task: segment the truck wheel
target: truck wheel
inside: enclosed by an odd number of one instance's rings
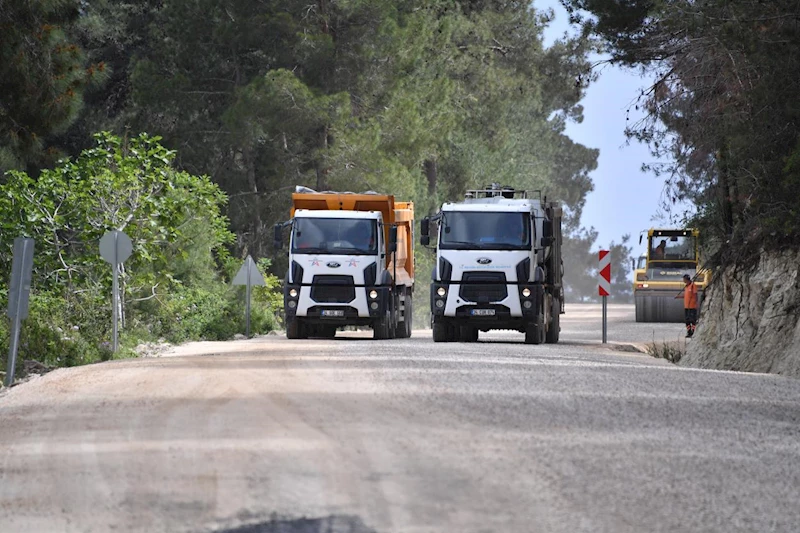
[[[433,322],[433,342],[450,342],[449,333],[450,329],[448,325],[444,323],[440,322]]]
[[[286,328],[286,335],[288,339],[302,339],[307,337],[306,329],[299,319],[295,318],[293,319],[287,319]]]
[[[409,291],[406,297],[406,310],[405,319],[406,333],[406,338],[410,338],[412,336],[413,324],[413,302],[411,292]]]
[[[468,343],[477,341],[479,333],[477,328],[468,326],[461,326],[459,332],[459,338],[460,342],[464,342]]]
[[[542,324],[541,317],[534,322],[530,322],[526,327],[525,332],[525,344],[533,344],[537,345],[542,343],[545,339],[543,323]]]
[[[385,315],[381,318],[376,320],[373,325],[373,339],[378,340],[384,340],[392,337],[390,336],[392,327],[391,320],[391,315],[388,310]]]
[[[398,325],[396,334],[397,338],[407,338],[411,337],[412,327],[413,307],[411,297],[411,292],[407,290],[405,294],[405,307],[403,315],[403,321]]]
[[[552,320],[549,328],[546,333],[546,342],[554,344],[559,342],[560,328],[560,318],[561,304],[559,298],[553,298],[552,311]]]

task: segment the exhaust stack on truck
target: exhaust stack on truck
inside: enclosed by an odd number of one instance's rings
[[[284,228],[290,227],[289,266],[284,285],[285,326],[288,338],[333,337],[338,327],[347,325],[372,327],[375,339],[410,338],[412,327],[412,299],[414,284],[413,228],[414,218],[413,203],[395,201],[393,196],[369,192],[361,194],[330,192],[316,192],[300,186],[292,197],[291,220],[275,226],[275,247],[281,248]]]
[[[480,331],[499,329],[516,330],[525,333],[525,342],[534,344],[559,342],[560,316],[564,311],[563,268],[561,253],[562,238],[561,229],[562,209],[557,203],[529,197],[529,193],[494,184],[487,189],[467,191],[466,199],[459,203],[445,203],[438,214],[422,220],[421,243],[428,246],[431,220],[438,223],[437,255],[430,295],[434,342],[476,342]]]

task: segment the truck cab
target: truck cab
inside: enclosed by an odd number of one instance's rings
[[[494,185],[486,189],[469,191],[463,202],[444,203],[439,213],[422,223],[422,244],[430,244],[430,221],[437,224],[436,264],[433,271],[430,298],[434,342],[464,341],[476,341],[480,331],[507,329],[523,332],[527,343],[557,342],[560,330],[560,315],[563,311],[563,300],[561,252],[561,208],[556,204],[528,197],[528,193]]]

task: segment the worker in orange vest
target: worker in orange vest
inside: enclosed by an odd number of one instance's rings
[[[685,286],[683,292],[685,317],[685,321],[687,332],[686,337],[690,338],[694,335],[699,312],[699,307],[698,290],[696,285],[688,274],[684,274],[683,279]],[[680,298],[681,294],[677,294],[674,299]]]

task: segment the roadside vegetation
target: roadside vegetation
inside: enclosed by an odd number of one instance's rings
[[[681,340],[677,340],[675,341],[668,341],[658,342],[654,341],[646,346],[646,353],[656,358],[660,358],[676,364],[680,361],[686,351],[686,344]]]
[[[83,151],[75,160],[62,160],[52,169],[44,169],[35,180],[23,171],[10,171],[0,189],[0,231],[5,236],[23,236],[35,239],[35,257],[29,317],[23,322],[18,358],[38,361],[47,366],[70,366],[109,359],[112,355],[111,292],[112,267],[99,256],[99,239],[109,229],[120,229],[130,236],[134,244],[133,256],[122,266],[120,279],[122,330],[120,355],[130,354],[137,343],[161,340],[174,343],[197,339],[222,340],[245,331],[242,290],[229,284],[241,261],[231,256],[227,247],[234,239],[223,211],[227,196],[207,176],[196,176],[174,168],[175,153],[163,147],[157,138],[142,135],[125,139],[104,132],[95,136],[95,146]],[[275,327],[275,313],[279,308],[278,279],[267,275],[267,287],[254,290],[251,332],[264,334]],[[6,306],[13,240],[4,238],[0,252],[0,298]],[[7,347],[8,319],[0,320],[0,338]],[[269,267],[268,261],[261,261],[261,269]]]

